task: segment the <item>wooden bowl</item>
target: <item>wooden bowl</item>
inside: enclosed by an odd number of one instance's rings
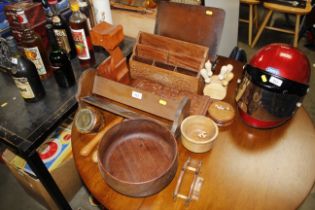
[[[218,134],[218,127],[214,121],[207,117],[200,115],[192,115],[184,119],[181,125],[181,137],[182,143],[187,150],[197,153],[201,153],[209,151],[212,147],[214,141]]]
[[[111,128],[103,137],[99,145],[98,152],[98,163],[99,169],[104,179],[109,186],[120,193],[130,196],[137,197],[143,197],[151,195],[158,192],[170,183],[176,173],[178,162],[177,158],[178,154],[178,150],[176,140],[172,133],[165,127],[155,122],[144,119],[135,119],[125,121]]]

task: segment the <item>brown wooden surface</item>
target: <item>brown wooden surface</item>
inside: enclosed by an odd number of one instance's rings
[[[123,41],[124,37],[122,25],[113,25],[105,22],[101,22],[92,28],[91,33],[91,38],[93,45],[100,46],[104,48],[110,55],[110,56],[97,66],[98,75],[126,84],[129,84],[130,80],[129,71],[127,67],[126,59],[123,54],[120,48],[119,49],[119,44]]]
[[[137,38],[137,42],[134,47],[132,55],[129,62],[131,79],[142,78],[157,82],[168,87],[172,87],[179,90],[183,90],[195,93],[201,93],[204,83],[200,76],[199,72],[203,67],[208,58],[208,48],[203,46],[158,35],[141,32]]]
[[[124,122],[114,127],[105,134],[99,145],[98,153],[99,167],[106,182],[114,189],[123,194],[136,197],[142,197],[154,194],[166,186],[173,178],[177,169],[177,163],[178,152],[176,139],[168,129],[153,121],[144,119],[132,119]]]
[[[123,84],[105,78],[100,76],[96,76],[94,80],[93,93],[127,105],[147,112],[155,115],[172,121],[175,120],[175,115],[181,101],[180,99],[175,99],[175,100],[164,98],[146,91],[142,90]],[[139,96],[134,96],[135,93],[142,96],[140,99]],[[159,102],[162,100],[164,103]]]
[[[184,148],[178,140],[179,154],[179,166],[175,177],[171,183],[158,194],[144,198],[134,198],[121,195],[110,188],[103,180],[98,170],[97,164],[92,162],[91,156],[85,157],[79,155],[80,150],[94,135],[80,135],[73,126],[72,133],[72,146],[77,168],[84,182],[93,195],[110,210],[157,209],[173,209],[196,209],[200,210],[217,209],[293,209],[298,207],[310,191],[315,179],[315,135],[314,128],[310,119],[302,107],[292,119],[281,127],[269,130],[261,130],[248,127],[243,123],[238,115],[230,126],[222,128],[212,150],[203,154],[193,154]],[[204,179],[203,185],[200,192],[200,200],[190,202],[189,208],[185,208],[183,200],[178,199],[174,202],[172,196],[181,167],[188,157],[195,159],[202,160],[201,175]],[[237,74],[229,86],[227,101],[235,106],[234,97]],[[217,72],[222,64],[226,65],[230,61],[221,59],[217,66]],[[241,63],[234,67],[234,74],[241,70]],[[107,122],[113,119],[113,115],[107,114]]]
[[[225,15],[225,11],[223,9],[211,7],[207,7],[198,5],[180,4],[172,2],[166,1],[159,1],[157,14],[156,18],[155,33],[164,36],[174,38],[180,40],[205,46],[209,48],[209,58],[214,59],[217,53],[217,46],[219,45],[223,28]]]
[[[164,85],[157,82],[152,82],[151,80],[139,79],[135,79],[134,81],[133,79],[131,86],[153,93],[163,98],[175,99],[179,100],[183,97],[188,97],[190,100],[189,115],[204,115],[207,113],[207,109],[212,101],[210,97],[196,94],[191,92],[185,91],[181,91],[173,87],[169,87],[165,86]]]

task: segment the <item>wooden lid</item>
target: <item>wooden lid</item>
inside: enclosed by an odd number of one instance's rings
[[[216,101],[211,104],[208,110],[209,116],[220,126],[225,126],[230,124],[233,120],[235,115],[235,111],[232,105],[226,102],[222,101]]]

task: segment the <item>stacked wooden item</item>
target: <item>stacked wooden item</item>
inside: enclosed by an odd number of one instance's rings
[[[127,67],[126,59],[119,48],[119,44],[123,39],[123,34],[120,26],[114,26],[105,22],[95,26],[92,30],[91,34],[93,45],[104,47],[109,52],[110,56],[99,65],[96,70],[89,70],[84,72],[81,78],[79,91],[78,92],[79,101],[83,101],[103,109],[104,100],[116,107],[116,111],[108,110],[126,118],[142,117],[146,117],[151,119],[156,118],[162,121],[168,120],[173,122],[182,114],[186,115],[197,114],[205,115],[210,104],[211,98],[199,94],[203,89],[204,83],[199,71],[207,59],[208,49],[202,46],[173,39],[157,35],[141,32],[135,45],[129,62],[130,72]],[[176,129],[172,132],[178,131],[179,125],[177,121]],[[125,105],[119,108],[118,103]],[[184,109],[189,111],[186,114]],[[129,109],[128,113],[125,109]]]
[[[209,55],[209,47],[182,41],[164,36],[140,32],[128,64],[119,47],[123,39],[123,31],[121,26],[114,26],[104,22],[95,26],[91,31],[92,45],[101,46],[111,55],[96,68],[84,71],[80,78],[77,96],[80,107],[75,117],[75,121],[72,132],[80,133],[79,137],[88,142],[80,154],[87,157],[100,140],[98,151],[93,153],[93,160],[98,163],[100,172],[108,185],[118,192],[129,196],[140,197],[151,195],[160,191],[171,182],[176,173],[178,164],[178,151],[176,139],[180,135],[181,123],[188,115],[206,115],[212,100],[209,96],[202,95],[205,83],[200,71],[204,67]]]

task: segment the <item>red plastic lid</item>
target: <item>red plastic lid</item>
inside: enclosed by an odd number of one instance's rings
[[[48,0],[48,4],[57,4],[59,2],[56,0]]]

